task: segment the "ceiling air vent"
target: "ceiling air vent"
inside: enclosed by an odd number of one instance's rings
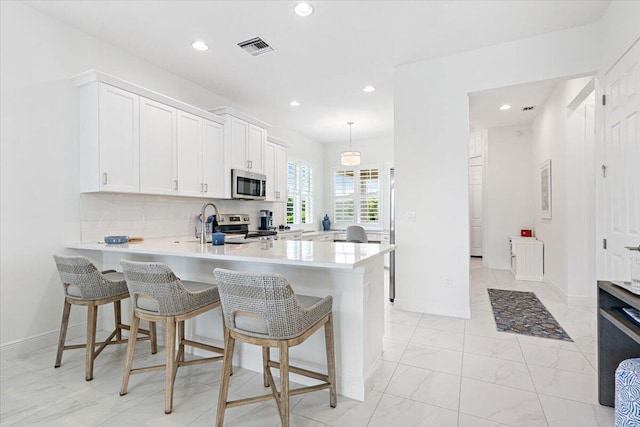
[[[255,38],[238,43],[239,48],[240,47],[253,56],[257,56],[274,50],[270,45],[259,37],[255,37]]]
[[[524,112],[528,111],[531,111],[535,109],[535,106],[525,106],[527,107],[522,107],[522,110],[520,110]]]

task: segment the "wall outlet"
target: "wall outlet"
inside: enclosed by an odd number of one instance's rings
[[[451,278],[447,277],[445,280],[445,284],[447,287],[451,287],[453,284],[453,282]]]
[[[143,213],[142,216],[142,222],[147,222],[148,220],[148,215],[147,213]]]
[[[408,211],[405,215],[407,221],[410,222],[415,222],[416,220],[416,212],[412,211]]]

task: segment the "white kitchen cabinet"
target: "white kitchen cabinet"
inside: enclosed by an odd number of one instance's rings
[[[509,238],[511,251],[511,270],[516,280],[539,281],[544,281],[544,246],[543,242],[538,240],[534,237],[528,237],[512,236]]]
[[[231,169],[236,169],[249,170],[248,143],[249,123],[231,116],[228,121],[228,129],[227,134],[230,141],[231,165]]]
[[[203,166],[202,180],[203,184],[203,196],[213,198],[225,198],[225,191],[231,187],[231,179],[230,175],[225,173],[224,140],[224,125],[203,118],[202,164]]]
[[[267,133],[266,130],[255,125],[249,123],[247,143],[247,163],[249,166],[248,171],[259,173],[264,173],[264,153]]]
[[[333,233],[328,233],[324,234],[318,234],[314,236],[313,236],[311,240],[316,241],[332,242],[334,241],[334,237]]]
[[[224,129],[226,119],[193,106],[95,70],[91,70],[72,78],[79,89],[79,123],[81,178],[80,192],[96,192],[100,191],[176,195],[218,198],[229,197],[231,184],[226,172]]]
[[[139,157],[139,95],[99,82],[95,83],[83,86],[79,89],[79,135],[81,143],[80,158],[81,192],[105,191],[110,192],[140,192]]]
[[[201,196],[203,191],[202,166],[203,159],[202,154],[202,119],[192,114],[186,112],[180,111],[177,118],[178,138],[178,153],[177,168],[178,172],[177,181],[177,191],[179,195],[188,196]]]
[[[176,123],[177,109],[140,96],[140,192],[148,194],[160,194],[171,195],[177,193],[177,164]]]
[[[212,113],[220,115],[226,119],[224,130],[224,149],[227,154],[225,162],[225,176],[229,176],[228,184],[225,189],[225,197],[231,197],[231,185],[230,181],[231,169],[237,169],[264,174],[265,172],[265,153],[267,134],[267,130],[271,125],[254,118],[230,107],[224,107],[212,110]]]
[[[179,195],[218,198],[224,197],[224,187],[225,183],[224,168],[223,125],[179,110],[178,115],[178,171],[177,186]]]
[[[258,127],[244,120],[232,116],[228,119],[229,123],[227,132],[230,143],[231,163],[231,169],[239,169],[259,173],[264,173],[264,154],[266,139],[266,130]]]
[[[300,230],[300,232],[280,233],[278,233],[278,240],[302,240],[303,233]]]
[[[265,174],[267,177],[267,182],[266,201],[287,202],[287,147],[283,146],[281,141],[269,136],[265,149],[264,164],[265,162]]]

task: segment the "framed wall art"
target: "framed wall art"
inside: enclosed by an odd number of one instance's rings
[[[548,159],[541,164],[540,169],[540,173],[541,195],[540,202],[541,218],[546,219],[551,219],[552,199],[552,192],[551,169],[551,161],[552,160]]]

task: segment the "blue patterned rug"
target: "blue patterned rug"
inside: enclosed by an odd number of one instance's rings
[[[529,292],[494,289],[488,289],[490,299],[498,331],[514,333],[573,342],[573,341],[533,292]]]

